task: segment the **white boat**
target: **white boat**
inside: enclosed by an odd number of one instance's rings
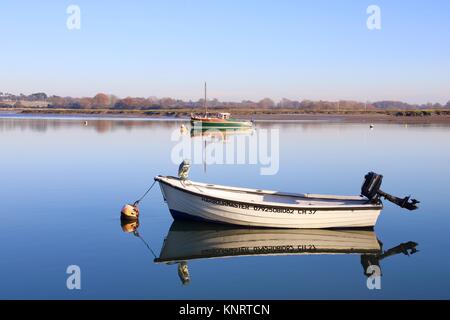
[[[337,228],[374,227],[383,207],[379,197],[382,196],[410,210],[416,209],[416,200],[408,201],[409,197],[400,199],[387,194],[379,190],[381,183],[382,176],[372,173],[367,174],[361,196],[346,196],[311,194],[297,194],[274,191],[232,187],[194,182],[186,179],[188,173],[184,172],[181,178],[166,176],[158,176],[154,179],[158,181],[164,198],[174,219],[187,219],[254,227],[287,228]]]
[[[366,198],[361,196],[333,196],[310,194],[294,194],[272,191],[230,187],[194,182],[173,177],[159,176],[155,178],[159,183],[165,200],[174,219],[190,219],[246,226],[281,228],[328,228],[351,227],[374,227],[382,208],[382,204],[372,203]]]

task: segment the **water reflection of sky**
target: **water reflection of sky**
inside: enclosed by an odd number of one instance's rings
[[[0,267],[1,298],[301,298],[448,298],[450,260],[444,249],[450,244],[448,207],[450,172],[450,126],[378,124],[373,131],[364,124],[323,123],[259,123],[256,128],[276,128],[280,130],[280,171],[274,176],[260,176],[258,165],[209,165],[205,172],[202,165],[193,165],[190,175],[192,179],[214,183],[297,192],[358,194],[364,173],[371,170],[384,174],[383,190],[400,195],[411,194],[423,202],[417,212],[407,212],[387,203],[375,231],[385,250],[409,241],[417,242],[419,252],[409,257],[401,254],[382,261],[382,291],[368,291],[359,255],[330,255],[246,257],[222,259],[195,260],[189,263],[191,282],[189,286],[182,286],[177,275],[177,267],[153,263],[153,257],[139,239],[122,231],[118,212],[123,204],[137,198],[149,185],[156,174],[176,174],[178,165],[169,160],[174,142],[169,139],[173,130],[179,130],[181,121],[138,121],[89,119],[87,127],[82,119],[24,119],[2,118],[0,122],[0,174],[2,181],[0,192],[2,203],[0,233],[2,260]],[[161,248],[172,222],[159,191],[155,189],[141,207],[140,233],[157,253]],[[79,264],[82,270],[82,289],[79,293],[65,289],[65,268],[70,264]]]

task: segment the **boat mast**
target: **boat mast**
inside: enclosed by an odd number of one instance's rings
[[[205,81],[204,92],[204,103],[205,113],[205,117],[207,117],[207,99],[206,101],[207,97],[207,85]]]

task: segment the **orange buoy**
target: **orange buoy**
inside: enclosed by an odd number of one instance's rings
[[[138,219],[139,215],[139,209],[137,205],[133,205],[127,204],[122,208],[121,213],[122,217],[125,219],[130,220],[134,220]]]

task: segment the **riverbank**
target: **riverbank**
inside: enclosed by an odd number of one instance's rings
[[[212,110],[211,113],[218,112],[231,112],[234,117],[241,119],[263,121],[327,121],[331,122],[368,123],[406,123],[429,124],[433,123],[450,124],[450,110],[392,110],[350,111],[312,111],[293,109],[265,109],[261,110],[245,109],[233,109],[231,110]],[[98,109],[60,109],[38,108],[2,108],[0,113],[27,115],[62,115],[106,117],[122,117],[163,118],[188,119],[193,110],[189,109],[170,109],[136,110]]]

